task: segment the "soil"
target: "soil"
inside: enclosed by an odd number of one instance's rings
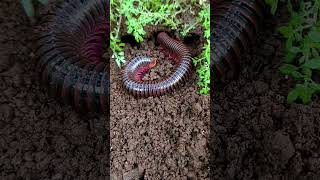
[[[128,94],[121,86],[121,74],[120,70],[112,60],[111,65],[111,127],[111,176],[115,179],[196,179],[204,179],[208,178],[208,146],[207,141],[209,134],[210,103],[208,95],[200,95],[196,84],[197,80],[197,76],[194,72],[188,82],[181,88],[174,93],[165,95],[160,97],[136,98]],[[131,46],[128,42],[125,47],[125,55],[128,61],[139,55],[145,55],[157,58],[157,66],[144,76],[144,80],[159,80],[169,75],[174,68],[174,63],[162,52],[155,46],[154,37],[138,46]],[[153,30],[147,29],[149,32]]]
[[[286,104],[286,95],[294,85],[291,80],[279,74],[278,67],[282,64],[284,44],[281,38],[274,29],[285,21],[287,12],[281,12],[275,17],[267,17],[264,30],[260,33],[255,47],[245,54],[241,62],[243,68],[239,79],[216,88],[211,93],[211,109],[209,109],[209,97],[197,94],[196,75],[193,74],[187,84],[173,94],[155,98],[135,98],[127,94],[121,87],[121,74],[115,64],[111,61],[111,108],[110,130],[108,116],[95,114],[78,114],[70,107],[62,104],[48,95],[38,82],[35,66],[35,41],[38,29],[30,24],[24,15],[18,1],[2,0],[0,4],[0,82],[0,152],[0,179],[108,179],[109,171],[109,160],[112,165],[111,172],[114,179],[208,179],[208,164],[210,164],[211,176],[216,179],[257,179],[261,180],[282,179],[320,179],[320,148],[319,115],[320,101],[317,96],[310,105]],[[156,79],[167,75],[173,66],[154,46],[152,38],[142,44],[139,48],[126,44],[126,56],[129,60],[139,54],[146,54],[150,49],[151,55],[159,58],[157,67],[147,75],[146,79]],[[42,16],[49,13],[55,7],[53,2],[49,7],[42,9]],[[207,147],[209,132],[210,132],[210,152]],[[111,135],[111,159],[109,159],[110,144],[109,137]]]
[[[48,96],[46,91],[41,86],[38,82],[38,75],[35,68],[36,63],[35,54],[35,50],[36,46],[35,41],[39,28],[30,24],[24,14],[20,5],[20,1],[2,0],[0,6],[0,79],[0,179],[106,179],[109,175],[109,134],[108,117],[103,115],[85,115],[76,113],[71,107],[61,104],[54,98]],[[38,17],[43,17],[54,8],[53,2],[52,5],[46,8],[42,8],[42,14]]]
[[[267,17],[264,26],[263,31],[259,34],[256,45],[247,52],[241,60],[242,71],[238,80],[230,82],[225,85],[218,87],[211,95],[211,115],[210,154],[211,154],[210,161],[211,177],[214,179],[241,179],[245,180],[256,179],[263,180],[286,179],[320,179],[320,135],[319,131],[320,125],[320,102],[319,97],[315,97],[313,102],[308,105],[295,104],[289,105],[286,102],[286,97],[290,89],[294,87],[293,81],[280,74],[278,69],[282,62],[284,55],[284,41],[276,31],[276,27],[280,27],[283,22],[287,22],[287,13],[283,6],[276,17]]]

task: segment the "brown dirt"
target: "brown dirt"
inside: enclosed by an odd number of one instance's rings
[[[108,170],[109,158],[109,140],[107,117],[100,115],[80,115],[74,112],[72,108],[58,103],[54,98],[48,97],[47,93],[41,88],[38,82],[35,66],[34,52],[35,46],[35,34],[39,31],[33,32],[36,27],[30,25],[22,12],[19,1],[5,0],[0,1],[0,68],[0,174],[0,179],[105,179],[109,174]],[[48,12],[53,6],[43,9],[43,12]]]
[[[187,84],[175,93],[157,98],[137,99],[127,94],[121,87],[121,77],[115,64],[111,62],[111,132],[112,154],[111,158],[113,177],[122,178],[138,177],[142,179],[184,179],[194,177],[202,179],[208,176],[208,151],[206,147],[209,129],[209,115],[211,115],[210,164],[212,175],[215,179],[295,179],[320,179],[320,156],[319,137],[320,101],[317,96],[310,105],[286,104],[286,95],[293,85],[292,81],[279,74],[278,69],[284,55],[281,39],[274,29],[287,15],[282,12],[275,18],[268,18],[264,30],[259,36],[256,47],[245,54],[241,62],[243,69],[239,79],[215,90],[212,95],[211,113],[209,113],[209,97],[196,94],[196,75],[192,76]],[[37,80],[34,55],[35,41],[34,27],[30,25],[24,17],[19,3],[8,0],[2,0],[0,6],[0,97],[0,179],[104,179],[108,176],[109,154],[109,125],[107,116],[99,115],[80,115],[73,111],[71,107],[63,105],[52,98],[41,88]],[[126,46],[126,57],[133,57],[139,53],[146,53],[148,48],[155,52],[152,41],[136,49]],[[169,72],[170,62],[160,61],[156,70],[148,77],[163,76]],[[49,7],[42,12],[50,11],[53,7]],[[158,53],[153,55],[159,57]]]
[[[111,129],[111,173],[113,178],[118,179],[140,179],[185,179],[188,177],[192,179],[203,179],[208,178],[208,152],[207,145],[209,121],[209,96],[201,95],[197,94],[196,77],[194,73],[187,84],[174,93],[155,98],[151,97],[147,98],[136,98],[128,94],[121,86],[121,76],[120,71],[112,61],[111,66]],[[126,45],[125,52],[127,60],[130,60],[136,56],[151,53],[150,56],[158,58],[158,63],[156,68],[146,75],[146,79],[156,79],[163,78],[169,74],[173,67],[172,63],[161,53],[155,48],[154,41],[150,40],[141,44],[139,48]]]
[[[255,47],[245,54],[241,62],[243,68],[240,78],[236,81],[231,82],[227,85],[212,92],[211,117],[212,121],[211,126],[212,130],[210,136],[210,149],[211,155],[210,162],[211,174],[214,179],[241,179],[245,180],[256,179],[262,180],[287,179],[320,179],[320,135],[319,131],[320,125],[320,111],[319,113],[320,103],[319,98],[315,97],[313,102],[309,105],[293,104],[289,106],[286,102],[286,96],[288,92],[294,85],[292,81],[279,74],[278,69],[282,62],[284,55],[284,42],[276,32],[275,27],[279,27],[282,22],[287,22],[287,14],[283,7],[275,18],[267,17],[263,30],[260,34]]]

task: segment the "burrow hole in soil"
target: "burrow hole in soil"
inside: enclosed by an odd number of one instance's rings
[[[126,44],[130,44],[133,48],[133,46],[139,47],[139,43],[137,42],[136,41],[133,35],[123,35],[120,39],[122,40],[120,41]]]
[[[201,43],[200,39],[200,35],[193,33],[192,33],[188,35],[183,39],[184,44],[187,46],[192,49],[196,49],[199,48],[199,47]]]

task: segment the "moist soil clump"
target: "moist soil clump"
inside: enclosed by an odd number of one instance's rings
[[[38,82],[39,76],[37,72],[35,55],[36,43],[36,38],[40,31],[34,26],[30,25],[24,14],[20,5],[20,1],[2,0],[0,3],[0,40],[1,45],[0,60],[0,163],[0,179],[105,179],[109,174],[108,168],[109,164],[109,159],[108,124],[106,121],[107,117],[102,115],[80,115],[74,111],[71,107],[60,104],[55,98],[49,97],[47,92],[41,86]],[[54,2],[51,6],[45,7],[39,17],[43,17],[54,9],[57,9]]]
[[[193,73],[186,84],[175,92],[160,97],[136,98],[128,94],[121,85],[122,77],[120,70],[112,60],[111,65],[111,135],[111,170],[112,178],[119,179],[182,179],[188,177],[192,179],[198,178],[203,179],[208,178],[208,145],[210,109],[209,96],[198,94],[196,73]],[[174,69],[174,64],[163,52],[159,51],[153,39],[142,43],[139,47],[130,45],[128,42],[125,47],[125,56],[127,61],[132,60],[135,56],[144,55],[157,58],[157,65],[148,73],[144,76],[144,80],[159,80],[168,76]]]
[[[283,7],[276,17],[267,17],[265,20],[264,30],[259,35],[255,46],[245,54],[241,60],[242,71],[239,79],[221,87],[211,93],[212,104],[211,105],[211,119],[210,150],[211,154],[210,163],[211,174],[214,179],[241,179],[245,180],[256,179],[270,180],[277,179],[320,179],[320,149],[319,145],[320,111],[319,113],[320,103],[318,97],[315,97],[313,102],[308,105],[294,104],[290,105],[286,104],[286,97],[290,89],[294,87],[293,82],[279,73],[279,68],[285,55],[284,48],[284,41],[276,31],[276,27],[278,27],[284,22],[288,22],[287,15]]]

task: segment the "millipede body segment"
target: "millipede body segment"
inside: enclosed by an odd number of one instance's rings
[[[142,76],[155,65],[156,59],[144,56],[138,56],[128,63],[124,70],[123,75],[123,85],[126,90],[131,94],[135,96],[140,97],[158,96],[163,95],[167,93],[172,92],[178,87],[183,84],[184,84],[189,75],[192,68],[191,54],[188,49],[183,43],[179,42],[172,38],[168,36],[165,32],[162,32],[157,35],[157,41],[160,45],[163,48],[175,57],[176,66],[174,71],[168,78],[161,81],[142,81]]]
[[[108,46],[109,40],[109,21],[108,17],[109,11],[109,7],[108,0],[71,0],[65,1],[62,6],[48,22],[48,29],[43,33],[39,39],[39,47],[37,51],[37,55],[39,59],[38,68],[41,74],[42,83],[45,83],[51,93],[59,97],[64,101],[73,105],[79,110],[104,111],[109,104],[109,66],[102,57],[104,45]]]
[[[238,76],[240,67],[240,57],[242,52],[247,48],[249,44],[254,42],[258,30],[258,26],[263,17],[263,2],[259,0],[212,0],[213,9],[211,12],[211,25],[212,29],[211,42],[212,45],[211,50],[211,70],[214,78],[218,79]]]

